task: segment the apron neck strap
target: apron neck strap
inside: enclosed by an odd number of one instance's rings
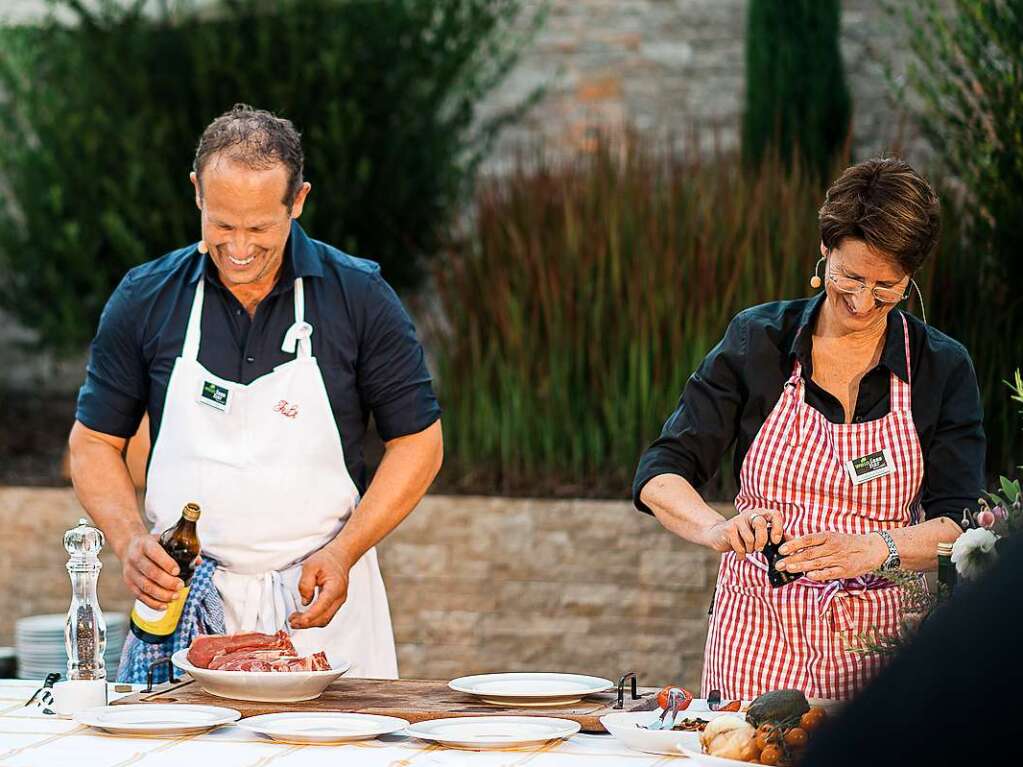
[[[891,387],[890,391],[891,411],[906,411],[911,413],[912,404],[911,395],[911,361],[908,326],[905,315],[900,313],[903,326],[903,333],[905,360],[907,375],[907,380],[903,381],[894,371],[890,375]]]
[[[294,283],[295,321],[286,333],[281,348],[285,353],[297,353],[297,356],[306,358],[311,357],[311,342],[310,338],[313,331],[312,326],[304,320],[304,289],[302,277],[297,277]]]
[[[183,358],[192,361],[197,361],[201,332],[201,321],[204,298],[204,286],[205,278],[200,276],[196,289],[187,325],[182,354]]]
[[[311,343],[310,339],[313,329],[311,325],[304,321],[304,291],[302,278],[298,277],[294,283],[294,311],[295,323],[287,330],[281,350],[290,353],[296,353],[302,357],[311,357]],[[197,361],[201,334],[201,322],[204,297],[204,278],[199,279],[189,316],[182,353],[182,357],[191,361]]]
[[[908,323],[904,314],[900,311],[900,317],[902,321],[903,329],[904,348],[907,376],[907,384],[912,385],[911,359]]]

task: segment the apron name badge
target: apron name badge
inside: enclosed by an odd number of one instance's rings
[[[886,447],[881,450],[846,462],[846,469],[854,485],[859,485],[879,477],[893,473],[895,470],[890,451]]]
[[[230,390],[226,387],[221,386],[212,382],[204,381],[198,399],[199,402],[212,407],[223,412],[227,412],[229,408],[229,404]]]

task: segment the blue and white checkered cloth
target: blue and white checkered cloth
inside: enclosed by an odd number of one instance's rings
[[[129,631],[124,644],[117,675],[117,682],[146,684],[148,671],[152,663],[171,656],[174,652],[189,647],[193,639],[200,634],[225,633],[224,607],[219,593],[213,582],[213,575],[217,565],[213,560],[205,558],[196,570],[190,582],[190,589],[176,632],[158,645],[141,641]],[[153,683],[168,682],[167,665],[162,665],[154,670]]]

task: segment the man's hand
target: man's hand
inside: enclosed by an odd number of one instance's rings
[[[772,511],[764,509],[754,509],[741,512],[730,518],[714,525],[707,529],[704,536],[704,544],[716,551],[721,552],[735,551],[739,559],[744,559],[746,555],[762,550],[768,541],[768,521],[771,525],[770,537],[776,543],[780,543],[783,536],[783,517],[780,511]]]
[[[785,542],[778,551],[784,558],[776,561],[777,569],[790,572],[803,572],[810,580],[819,581],[853,578],[870,572],[881,566],[887,558],[888,550],[881,536],[872,533],[863,535],[832,532],[821,532],[807,535]]]
[[[324,547],[304,561],[298,588],[304,604],[308,605],[312,600],[316,587],[319,587],[319,593],[315,601],[307,610],[293,613],[289,618],[292,629],[301,629],[326,626],[346,600],[349,583],[349,567],[345,566],[336,555]]]
[[[154,609],[161,610],[166,608],[168,603],[173,600],[184,585],[179,576],[179,567],[159,543],[155,535],[140,533],[131,538],[124,552],[122,567],[122,577],[134,595],[145,604]]]

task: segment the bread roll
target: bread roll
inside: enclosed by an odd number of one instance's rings
[[[716,718],[710,721],[706,728],[700,736],[701,744],[705,752],[712,756],[747,761],[751,760],[755,754],[754,740],[756,731],[741,715],[730,715]]]

